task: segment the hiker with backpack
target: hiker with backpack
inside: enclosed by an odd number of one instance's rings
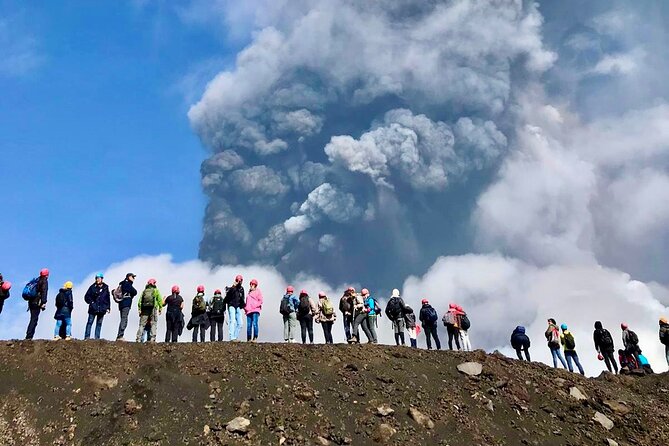
[[[510,341],[512,346],[515,350],[519,360],[522,360],[521,351],[524,352],[525,358],[528,362],[531,361],[529,352],[530,344],[531,344],[530,339],[527,335],[525,327],[521,326],[518,326],[513,330]]]
[[[406,306],[403,300],[400,296],[400,293],[398,289],[393,289],[391,297],[386,306],[385,312],[386,316],[392,323],[396,345],[405,345],[405,338],[404,334],[405,326],[405,319],[404,315]],[[415,315],[414,317],[414,327],[415,325]]]
[[[572,361],[576,364],[581,374],[585,376],[584,370],[580,363],[576,349],[576,345],[574,337],[572,333],[568,329],[567,325],[563,323],[561,326],[562,333],[561,338],[561,343],[564,347],[564,355],[566,359],[569,371],[573,373],[573,368]]]
[[[620,374],[627,374],[631,371],[639,367],[637,360],[634,355],[628,353],[623,349],[618,349],[619,358],[618,358],[620,365]]]
[[[116,339],[118,341],[124,341],[124,334],[127,327],[129,314],[132,307],[133,298],[137,295],[138,291],[134,288],[133,283],[136,277],[135,273],[127,273],[124,280],[120,282],[117,288],[112,292],[114,300],[118,305],[120,316],[120,320],[119,327]]]
[[[225,318],[225,305],[221,290],[216,289],[212,298],[207,303],[208,315],[211,329],[210,334],[210,341],[213,342],[217,340],[219,341],[223,341],[223,330]],[[216,339],[216,333],[218,330],[218,339]]]
[[[71,281],[67,281],[59,291],[55,299],[56,311],[54,318],[56,321],[54,333],[54,340],[61,340],[61,327],[65,324],[65,340],[72,340],[71,333],[72,321],[71,321],[73,306],[73,297],[72,292],[73,284]]]
[[[471,324],[466,312],[464,311],[462,306],[456,304],[457,325],[459,328],[458,333],[459,331],[460,343],[463,351],[471,351],[471,345],[468,334],[468,331],[471,325]]]
[[[642,351],[639,346],[639,339],[636,333],[628,328],[627,324],[623,322],[621,324],[623,345],[626,353],[633,355],[635,358],[638,365],[640,363],[639,359],[639,355]]]
[[[360,294],[355,293],[352,295],[353,309],[353,326],[351,340],[350,342],[359,344],[360,342],[359,328],[361,327],[367,338],[368,343],[372,343],[372,335],[368,327],[367,310],[365,303],[365,298]]]
[[[318,310],[316,318],[316,322],[321,324],[324,333],[325,343],[328,344],[333,344],[332,327],[336,319],[336,312],[333,303],[326,295],[323,291],[319,292]]]
[[[601,321],[596,321],[594,326],[593,339],[596,351],[597,351],[599,360],[604,360],[608,371],[618,374],[618,366],[614,356],[615,349],[613,337],[609,331],[603,328]]]
[[[437,350],[441,350],[441,344],[437,334],[438,322],[438,315],[436,311],[429,303],[428,299],[422,299],[421,304],[422,305],[419,316],[419,320],[421,321],[422,327],[425,333],[427,347],[428,351],[432,349],[431,340],[431,336],[434,340],[435,344]]]
[[[27,328],[26,337],[27,341],[33,339],[38,322],[40,313],[46,309],[48,290],[49,269],[43,268],[40,272],[39,277],[31,280],[24,288],[22,295],[23,299],[28,302],[28,309],[30,313],[30,321]]]
[[[318,307],[312,298],[308,295],[307,291],[303,289],[300,293],[297,314],[297,319],[300,323],[302,344],[306,344],[307,333],[309,338],[310,344],[314,344],[314,337],[313,326],[314,316],[318,314]]]
[[[461,350],[460,341],[459,325],[458,316],[458,312],[455,304],[451,303],[448,310],[442,318],[442,322],[447,329],[448,337],[448,341],[449,349],[453,351],[453,340],[455,343],[457,350]]]
[[[100,339],[102,326],[105,314],[110,313],[110,294],[108,285],[103,281],[104,277],[102,273],[97,273],[95,277],[95,281],[88,289],[84,297],[85,302],[89,305],[88,312],[88,319],[85,330],[84,339],[86,340],[90,339],[93,322],[96,321],[95,334],[95,339]]]
[[[163,301],[162,297],[157,287],[157,283],[155,279],[149,279],[138,301],[138,308],[140,319],[139,328],[136,337],[136,342],[141,342],[143,330],[150,317],[151,323],[151,337],[150,342],[156,342],[156,338],[158,321],[158,315],[162,314]]]
[[[404,323],[409,336],[411,348],[417,348],[417,336],[419,332],[420,327],[416,325],[416,316],[411,306],[405,305],[403,312]]]
[[[299,300],[294,295],[294,287],[289,285],[286,289],[286,293],[281,300],[279,311],[283,318],[283,322],[284,328],[283,332],[284,336],[284,341],[290,343],[294,343],[297,323],[297,310],[299,306]]]
[[[665,354],[666,360],[669,366],[669,323],[666,317],[661,317],[659,320],[659,338],[660,342],[664,345],[665,350]]]
[[[202,285],[198,285],[196,295],[192,302],[191,318],[186,328],[193,330],[192,338],[192,342],[198,342],[198,330],[199,332],[199,336],[200,342],[205,342],[205,337],[206,331],[209,327],[210,323],[207,313],[206,299],[204,293],[206,288]]]
[[[184,317],[183,313],[184,301],[180,294],[180,288],[177,284],[171,287],[171,294],[163,300],[163,307],[166,307],[166,327],[165,342],[177,342],[180,335],[182,334],[184,326]]]
[[[548,327],[545,333],[546,340],[552,356],[554,368],[557,368],[557,360],[559,359],[564,369],[567,369],[567,365],[563,356],[561,352],[561,339],[559,330],[555,319],[549,317],[548,322]]]
[[[339,309],[342,313],[343,317],[343,324],[347,342],[351,343],[351,329],[353,322],[353,296],[355,293],[355,288],[349,287],[344,293],[341,298],[339,304]]]
[[[263,303],[263,296],[261,292],[258,288],[258,281],[255,279],[251,279],[249,287],[249,292],[247,296],[245,307],[245,311],[247,319],[247,342],[257,342],[259,334],[258,322]]]
[[[242,285],[243,281],[243,277],[241,275],[237,275],[232,286],[226,288],[226,293],[224,301],[227,306],[228,316],[229,340],[233,342],[238,341],[239,333],[241,329],[243,321],[242,318],[244,313],[245,303],[245,291]]]
[[[1,315],[4,305],[5,301],[10,297],[10,292],[12,284],[8,281],[4,281],[4,279],[1,273],[0,274],[0,313]]]
[[[370,343],[376,344],[378,343],[378,339],[376,331],[377,323],[377,317],[381,317],[382,311],[376,299],[371,296],[369,290],[364,287],[361,291],[361,295],[362,295],[365,303],[365,307],[367,315],[367,327],[371,336]]]

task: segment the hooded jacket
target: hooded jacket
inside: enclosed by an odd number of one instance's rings
[[[526,335],[526,331],[525,327],[521,326],[517,326],[512,333],[510,341],[513,348],[515,349],[526,348],[530,348],[530,338]]]
[[[660,322],[659,329],[659,339],[661,343],[665,345],[669,345],[669,323]]]
[[[98,285],[97,283],[92,284],[87,291],[84,298],[85,302],[89,305],[88,314],[105,314],[110,308],[111,303],[110,300],[110,293],[108,285],[103,282]]]
[[[248,315],[254,313],[260,313],[263,303],[263,296],[260,290],[257,288],[248,293],[246,300],[245,307],[245,314]]]
[[[133,298],[136,296],[138,292],[131,281],[127,279],[125,279],[119,283],[123,297],[123,298],[118,304],[119,310],[131,307]]]
[[[432,306],[428,303],[424,304],[423,304],[419,314],[419,319],[421,322],[423,326],[431,327],[433,326],[437,326],[437,321],[430,321],[429,315],[430,311],[430,310],[435,311]]]
[[[243,286],[240,284],[236,284],[226,288],[226,292],[224,302],[228,307],[241,308],[245,308],[245,292]]]
[[[29,301],[29,307],[38,307],[46,305],[47,301],[48,291],[48,276],[40,276],[37,283],[36,288],[36,297]]]
[[[316,321],[320,323],[325,322],[332,322],[336,321],[337,316],[334,310],[331,315],[327,316],[323,313],[323,306],[326,299],[328,299],[327,297],[319,298],[317,306],[318,307]]]
[[[593,333],[593,341],[597,352],[611,353],[615,351],[615,347],[614,345],[613,338],[608,330],[603,328],[601,322],[597,321],[595,324],[595,329]],[[610,338],[610,342],[603,342],[603,339],[607,337]]]
[[[60,320],[65,320],[71,317],[71,315],[73,308],[73,299],[72,290],[70,289],[61,288],[56,298],[55,305],[56,303],[56,312],[53,319]]]

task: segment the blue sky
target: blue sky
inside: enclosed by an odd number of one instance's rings
[[[93,3],[82,1],[43,2],[39,1],[13,2],[0,1],[0,55],[4,61],[0,68],[0,150],[2,161],[3,216],[0,221],[3,244],[0,271],[18,283],[48,265],[57,284],[66,279],[78,280],[90,272],[138,254],[172,253],[177,260],[195,258],[202,230],[201,224],[204,201],[199,182],[199,166],[205,154],[186,117],[189,104],[212,73],[229,63],[225,55],[235,55],[237,48],[228,48],[220,34],[183,23],[173,10],[160,5],[110,1]]]

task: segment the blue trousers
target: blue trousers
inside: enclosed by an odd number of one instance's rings
[[[565,351],[565,356],[567,361],[569,372],[573,372],[572,360],[574,361],[578,368],[580,373],[585,376],[584,370],[580,363],[578,356],[575,350],[570,350],[572,351]]]
[[[86,326],[84,339],[89,339],[90,337],[92,327],[94,320],[96,320],[95,335],[95,339],[100,339],[103,320],[106,313],[98,313],[96,314],[89,314],[87,324]]]
[[[259,335],[258,321],[259,321],[259,312],[254,312],[247,315],[247,341],[250,341],[252,339],[257,339]]]
[[[66,335],[67,337],[71,337],[71,329],[72,325],[71,318],[68,318],[63,321],[64,320],[56,320],[56,323],[54,333],[54,337],[59,337],[60,335],[60,330],[63,323],[64,321],[65,325]]]
[[[553,360],[554,368],[557,368],[557,359],[559,359],[563,367],[563,368],[567,369],[567,364],[566,364],[559,347],[554,349],[555,348],[550,348]]]
[[[238,308],[230,306],[228,306],[228,313],[229,335],[229,339],[230,341],[238,339],[239,333],[243,322],[242,318],[244,311],[242,308]]]

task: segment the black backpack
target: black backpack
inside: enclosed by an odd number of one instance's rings
[[[630,330],[629,329],[628,342],[633,345],[638,345],[639,341],[639,339],[636,333]]]
[[[431,324],[432,324],[436,323],[438,319],[438,315],[436,311],[432,306],[426,308],[427,322]]]
[[[462,315],[460,321],[460,328],[463,330],[468,331],[471,326],[470,320],[469,319],[467,315],[465,314],[466,315]]]
[[[224,300],[222,296],[220,295],[214,295],[211,306],[211,314],[217,316],[224,314],[225,310]]]
[[[289,296],[284,296],[281,302],[279,311],[282,315],[287,316],[291,313],[293,312]]]
[[[298,316],[303,317],[311,313],[311,306],[309,301],[309,297],[307,295],[303,295],[299,297]]]
[[[389,300],[386,309],[386,315],[391,319],[395,319],[399,318],[402,314],[402,307],[400,303],[399,298],[394,297]]]
[[[662,330],[660,336],[660,340],[663,345],[669,345],[669,330]]]
[[[611,347],[615,344],[614,343],[613,339],[610,333],[607,329],[604,329],[601,334],[600,347]]]

